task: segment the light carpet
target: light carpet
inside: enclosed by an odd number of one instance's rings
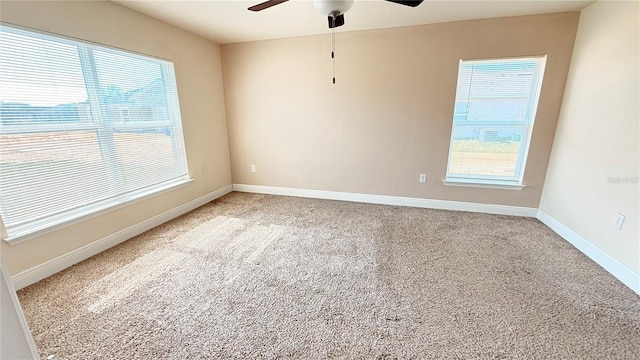
[[[633,359],[640,355],[640,297],[535,219],[483,214],[241,193],[234,192],[20,291],[19,296],[42,358],[55,354],[55,359],[194,359],[217,358],[242,359],[326,359],[481,359],[498,358],[521,359]]]

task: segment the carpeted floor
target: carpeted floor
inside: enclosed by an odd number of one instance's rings
[[[55,355],[55,359],[145,359],[254,358],[431,359],[543,359],[637,359],[640,355],[640,297],[535,219],[504,216],[239,193],[232,193],[18,292],[41,356]]]

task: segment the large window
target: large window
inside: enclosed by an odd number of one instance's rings
[[[0,158],[0,215],[5,225],[10,241],[61,224],[188,182],[188,178],[181,123],[173,66],[170,62],[97,45],[20,29],[2,24],[0,28]]]
[[[542,82],[546,57],[533,57],[492,60],[480,60],[460,61],[447,173],[445,184],[456,185],[493,185],[517,188],[522,188],[522,180],[534,121]]]

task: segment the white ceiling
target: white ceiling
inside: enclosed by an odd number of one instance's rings
[[[247,7],[260,3],[265,0],[214,0],[204,1],[112,0],[122,5],[205,37],[222,44],[328,33],[327,18],[316,11],[311,0],[294,0],[257,12],[248,11]],[[490,1],[478,0],[474,1],[452,0],[426,0],[415,9],[381,0],[356,0],[353,6],[345,15],[345,24],[336,31],[352,31],[416,25],[474,19],[560,12],[580,10],[595,1],[566,0],[562,1],[548,0],[498,0]]]

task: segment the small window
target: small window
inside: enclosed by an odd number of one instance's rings
[[[187,182],[188,176],[173,64],[167,61],[51,35],[29,31],[2,24],[0,31],[0,107],[0,213],[10,240],[14,239],[78,219]]]
[[[453,116],[453,123],[445,185],[494,185],[518,188],[522,188],[522,180],[542,82],[546,57],[532,57],[491,60],[462,60],[459,65],[458,78]]]

